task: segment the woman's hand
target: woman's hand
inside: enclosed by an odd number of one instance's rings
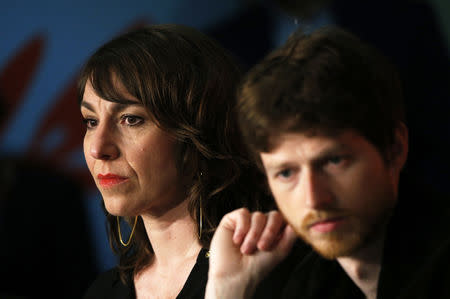
[[[291,249],[296,237],[291,227],[287,225],[278,211],[272,211],[266,214],[259,212],[250,213],[247,209],[238,209],[224,216],[219,225],[212,240],[210,250],[210,265],[205,298],[209,299],[244,298],[250,298],[259,282],[282,260],[286,257]]]

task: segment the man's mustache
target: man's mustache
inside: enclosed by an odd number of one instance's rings
[[[348,217],[350,215],[349,214],[341,210],[319,210],[317,211],[312,211],[307,214],[302,221],[302,225],[301,226],[305,229],[306,229],[319,222],[321,222],[338,218]]]

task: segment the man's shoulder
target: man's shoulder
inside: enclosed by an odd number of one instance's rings
[[[450,298],[450,289],[447,284],[450,280],[450,267],[447,266],[450,264],[450,236],[433,250],[429,251],[429,254],[423,257],[422,261],[416,264],[415,270],[413,272],[407,283],[398,294],[398,298],[406,298],[410,299],[417,298]]]
[[[312,299],[343,298],[347,299],[360,298],[364,298],[359,290],[345,273],[336,260],[329,260],[325,259],[318,254],[308,245],[301,241],[298,241],[291,252],[284,261],[277,266],[263,281],[260,285],[254,298],[281,298],[286,299],[295,298]]]
[[[281,262],[269,273],[266,276],[259,284],[255,292],[254,298],[262,299],[263,298],[279,298],[280,290],[284,288],[287,282],[291,277],[298,264],[300,264],[311,251],[311,248],[299,239],[294,245],[288,256]]]
[[[364,298],[363,294],[348,276],[336,260],[329,260],[322,257],[311,249],[310,252],[297,264],[284,288],[282,297],[283,299],[298,298],[312,299],[343,298],[349,299]]]
[[[450,272],[448,265],[450,261],[450,227],[446,223],[450,216],[450,195],[432,188],[424,182],[410,180],[407,184],[403,184],[400,194],[399,201],[388,229],[386,240],[380,277],[379,293],[384,297],[390,297],[407,296],[404,298],[449,298],[444,295],[447,283],[450,279]]]

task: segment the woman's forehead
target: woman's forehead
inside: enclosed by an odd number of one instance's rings
[[[94,93],[104,100],[120,104],[129,105],[136,105],[137,102],[142,104],[142,100],[135,96],[131,94],[127,88],[115,73],[111,73],[109,78],[95,77],[90,77],[92,78],[86,82],[86,89],[89,84]]]

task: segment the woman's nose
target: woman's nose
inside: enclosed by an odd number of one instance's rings
[[[103,125],[104,126],[99,126],[95,129],[94,134],[90,134],[90,138],[92,139],[90,143],[90,154],[94,159],[103,160],[112,160],[117,158],[120,154],[120,152],[115,139],[114,134],[108,127]]]

